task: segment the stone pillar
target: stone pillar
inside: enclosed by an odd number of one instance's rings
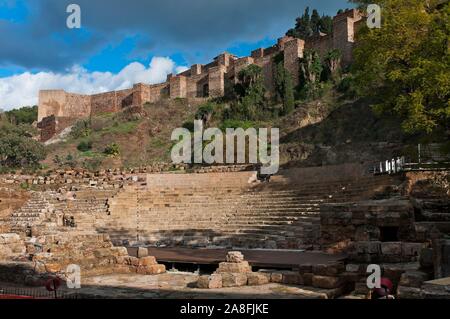
[[[218,64],[223,66],[228,67],[230,64],[230,60],[231,54],[226,52],[217,57],[216,59],[218,62]]]
[[[251,57],[255,59],[262,58],[264,55],[264,49],[260,48],[257,49],[252,51],[251,53]]]
[[[200,75],[202,72],[202,65],[198,64],[195,64],[191,66],[191,76]]]
[[[135,84],[133,87],[133,100],[132,104],[135,106],[142,106],[144,102],[145,97],[144,96],[144,84],[140,83],[139,84]]]
[[[355,39],[355,27],[358,21],[359,21],[363,18],[358,10],[352,9],[334,17],[333,22],[333,48],[340,50],[342,55],[342,66],[344,67],[348,65],[352,62],[353,56],[353,51]]]
[[[293,85],[296,86],[299,84],[299,70],[300,68],[299,63],[300,63],[299,59],[303,57],[305,42],[299,39],[295,39],[285,43],[284,56],[284,66],[291,76],[293,81]]]
[[[212,97],[220,97],[224,96],[225,92],[225,67],[221,65],[218,65],[220,66],[210,68],[209,71],[209,96]]]
[[[178,75],[180,76],[171,77],[170,80],[170,97],[171,99],[178,98],[186,98],[187,96],[187,84],[186,77],[184,76]]]

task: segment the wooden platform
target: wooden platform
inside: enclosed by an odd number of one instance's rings
[[[240,250],[244,255],[246,260],[253,266],[259,267],[288,268],[294,268],[299,265],[312,264],[321,264],[343,260],[347,257],[341,254],[339,255],[333,255],[320,252],[293,251],[285,250]],[[148,248],[150,256],[155,256],[158,262],[195,264],[204,265],[213,265],[225,261],[226,254],[233,249],[200,249],[178,248]],[[128,248],[130,256],[137,256],[137,248]]]

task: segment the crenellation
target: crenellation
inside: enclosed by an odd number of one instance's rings
[[[300,60],[306,50],[315,49],[322,57],[329,51],[333,49],[340,49],[342,56],[342,66],[348,66],[353,58],[353,50],[355,43],[355,33],[365,20],[358,10],[352,9],[335,16],[333,22],[334,29],[332,34],[321,34],[316,37],[306,41],[287,36],[279,38],[273,46],[266,48],[260,48],[252,51],[251,56],[239,58],[227,52],[220,54],[207,64],[194,64],[187,70],[177,75],[169,74],[165,83],[151,85],[139,83],[128,89],[91,95],[85,95],[68,93],[63,90],[42,90],[39,95],[39,111],[38,122],[53,115],[56,123],[55,133],[65,128],[63,125],[70,124],[77,119],[108,112],[118,112],[125,108],[135,106],[143,106],[146,102],[155,103],[164,98],[197,98],[222,97],[225,93],[225,85],[226,81],[237,84],[239,72],[248,65],[255,64],[263,69],[264,83],[269,94],[274,91],[273,78],[273,57],[280,53],[284,55],[284,66],[291,75],[295,86],[299,84]],[[50,138],[48,133],[52,131],[51,127],[42,136],[46,139]],[[48,125],[41,124],[42,128]]]

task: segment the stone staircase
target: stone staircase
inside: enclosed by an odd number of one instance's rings
[[[450,237],[450,197],[445,189],[436,186],[429,180],[422,180],[415,184],[409,195],[410,195],[415,211],[415,226],[416,232],[420,238],[425,240],[434,236],[433,234],[439,232],[443,235]]]
[[[111,217],[100,231],[107,232],[116,244],[143,244],[160,246],[207,247],[213,246],[243,248],[300,249],[318,249],[320,230],[320,204],[329,202],[336,203],[354,200],[369,199],[398,183],[388,176],[367,177],[351,181],[342,181],[295,184],[283,176],[274,176],[269,183],[249,183],[252,179],[249,174],[243,176],[236,173],[229,173],[226,177],[206,174],[171,176],[165,181],[163,175],[159,175],[156,180],[149,179],[146,186],[127,186],[111,200]]]
[[[49,201],[45,198],[45,194],[40,192],[33,192],[30,199],[19,209],[11,213],[10,219],[10,223],[11,231],[15,233],[24,234],[27,232],[27,228],[37,225],[43,222],[45,218],[47,213],[51,212],[53,208],[52,207]]]

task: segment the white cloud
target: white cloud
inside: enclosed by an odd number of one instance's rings
[[[169,58],[163,57],[154,57],[147,68],[141,63],[135,62],[131,63],[122,69],[119,73],[115,74],[108,72],[89,72],[85,69],[79,66],[75,66],[66,73],[62,74],[50,72],[42,72],[34,74],[28,72],[8,77],[0,78],[0,108],[4,110],[9,110],[13,108],[29,105],[36,105],[38,102],[38,94],[40,89],[63,89],[70,93],[90,94],[130,88],[136,83],[145,83],[150,84],[161,83],[165,81],[168,74],[173,73],[179,73],[188,69],[182,66],[177,66],[174,61]]]

